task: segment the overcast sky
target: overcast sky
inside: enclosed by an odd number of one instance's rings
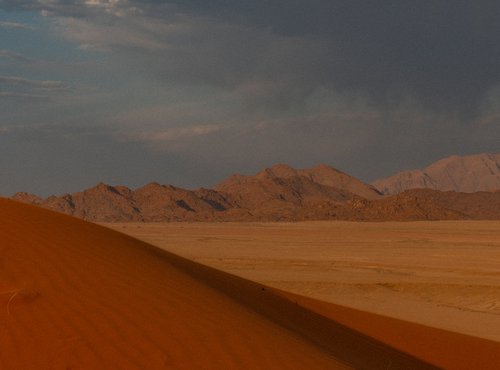
[[[500,1],[398,0],[373,1],[347,0],[210,0],[0,0],[0,195],[23,191],[45,195],[76,191],[103,182],[137,187],[152,181],[192,188],[212,185],[232,173],[252,174],[264,167],[283,162],[299,168],[324,162],[368,182],[400,170],[423,167],[444,156],[500,151]]]

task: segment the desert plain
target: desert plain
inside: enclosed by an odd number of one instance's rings
[[[291,223],[126,223],[105,225],[190,259],[266,285],[325,301],[408,321],[500,342],[500,221],[486,221],[372,222],[315,221]]]

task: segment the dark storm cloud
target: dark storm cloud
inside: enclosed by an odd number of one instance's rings
[[[342,92],[362,94],[383,109],[391,109],[401,103],[402,99],[414,99],[426,109],[435,112],[456,112],[468,116],[476,114],[480,103],[490,89],[500,82],[500,3],[496,1],[422,1],[396,0],[380,2],[352,0],[348,1],[315,0],[307,1],[262,0],[249,2],[188,0],[176,1],[133,0],[123,1],[19,1],[4,0],[1,4],[46,10],[56,15],[77,17],[137,15],[165,23],[180,21],[190,28],[175,36],[158,28],[142,29],[142,36],[155,40],[157,46],[164,42],[170,48],[162,51],[164,58],[154,58],[158,74],[169,80],[187,80],[194,83],[222,85],[230,87],[251,85],[254,89],[258,84],[263,92],[275,97],[277,104],[303,99],[319,86]],[[270,80],[274,82],[270,91],[264,82]]]
[[[188,13],[201,14],[217,19],[269,30],[276,34],[288,37],[301,37],[322,42],[323,54],[316,54],[316,62],[303,65],[306,78],[328,85],[340,91],[355,91],[365,94],[380,104],[397,104],[401,96],[413,96],[427,108],[434,111],[457,110],[464,113],[471,113],[476,111],[481,100],[490,89],[500,82],[500,21],[500,3],[496,1],[413,1],[401,0],[377,2],[369,1],[268,1],[247,2],[212,1],[174,1],[176,5]]]

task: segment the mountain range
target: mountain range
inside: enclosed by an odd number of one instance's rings
[[[102,183],[80,192],[42,198],[32,194],[16,193],[11,199],[40,206],[94,222],[126,222],[193,221],[287,221],[335,219],[359,221],[485,219],[500,219],[500,191],[475,191],[486,189],[500,189],[499,155],[483,154],[478,156],[446,158],[423,170],[411,171],[414,181],[402,182],[409,177],[400,174],[368,184],[325,164],[306,169],[295,169],[282,163],[265,169],[253,176],[233,175],[211,189],[188,190],[173,186],[151,183],[135,190],[122,186],[113,186]],[[467,189],[471,192],[449,190],[450,182],[460,190]],[[423,182],[417,174],[431,181]],[[425,189],[404,189],[418,186]],[[468,174],[475,177],[468,180]]]

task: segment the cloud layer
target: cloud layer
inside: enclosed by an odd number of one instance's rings
[[[50,97],[54,118],[48,112],[10,116],[11,125],[41,124],[51,120],[76,132],[91,122],[95,135],[107,137],[118,147],[143,144],[145,160],[169,155],[178,174],[198,161],[214,168],[211,175],[189,170],[181,185],[205,184],[235,170],[249,172],[282,160],[298,166],[322,162],[330,163],[367,180],[403,168],[423,165],[445,155],[498,150],[500,82],[500,22],[500,3],[493,1],[425,1],[393,0],[383,2],[314,0],[310,1],[261,0],[250,2],[183,0],[160,1],[150,0],[0,0],[0,7],[13,13],[38,12],[50,23],[49,36],[66,42],[71,54],[87,60],[80,62],[50,62],[50,54],[43,63],[35,63],[36,58],[25,51],[10,47],[0,50],[0,63],[11,69],[0,78],[0,99],[25,99],[40,96]],[[0,22],[0,27],[12,32],[35,29],[27,22],[6,19]]]
[[[402,98],[413,98],[426,109],[434,111],[452,110],[461,113],[476,113],[482,99],[500,81],[498,40],[500,5],[493,1],[466,2],[462,1],[387,1],[382,4],[357,1],[256,1],[250,5],[223,1],[97,1],[16,1],[4,0],[4,6],[40,10],[45,14],[60,17],[68,36],[83,46],[107,49],[130,54],[128,59],[138,58],[139,63],[147,62],[160,77],[194,83],[205,83],[232,87],[272,80],[273,92],[284,95],[292,88],[294,93],[304,96],[320,86],[338,91],[359,93],[378,104],[393,106],[399,104]],[[12,22],[3,22],[2,25],[19,25]],[[147,54],[140,58],[139,51]]]

